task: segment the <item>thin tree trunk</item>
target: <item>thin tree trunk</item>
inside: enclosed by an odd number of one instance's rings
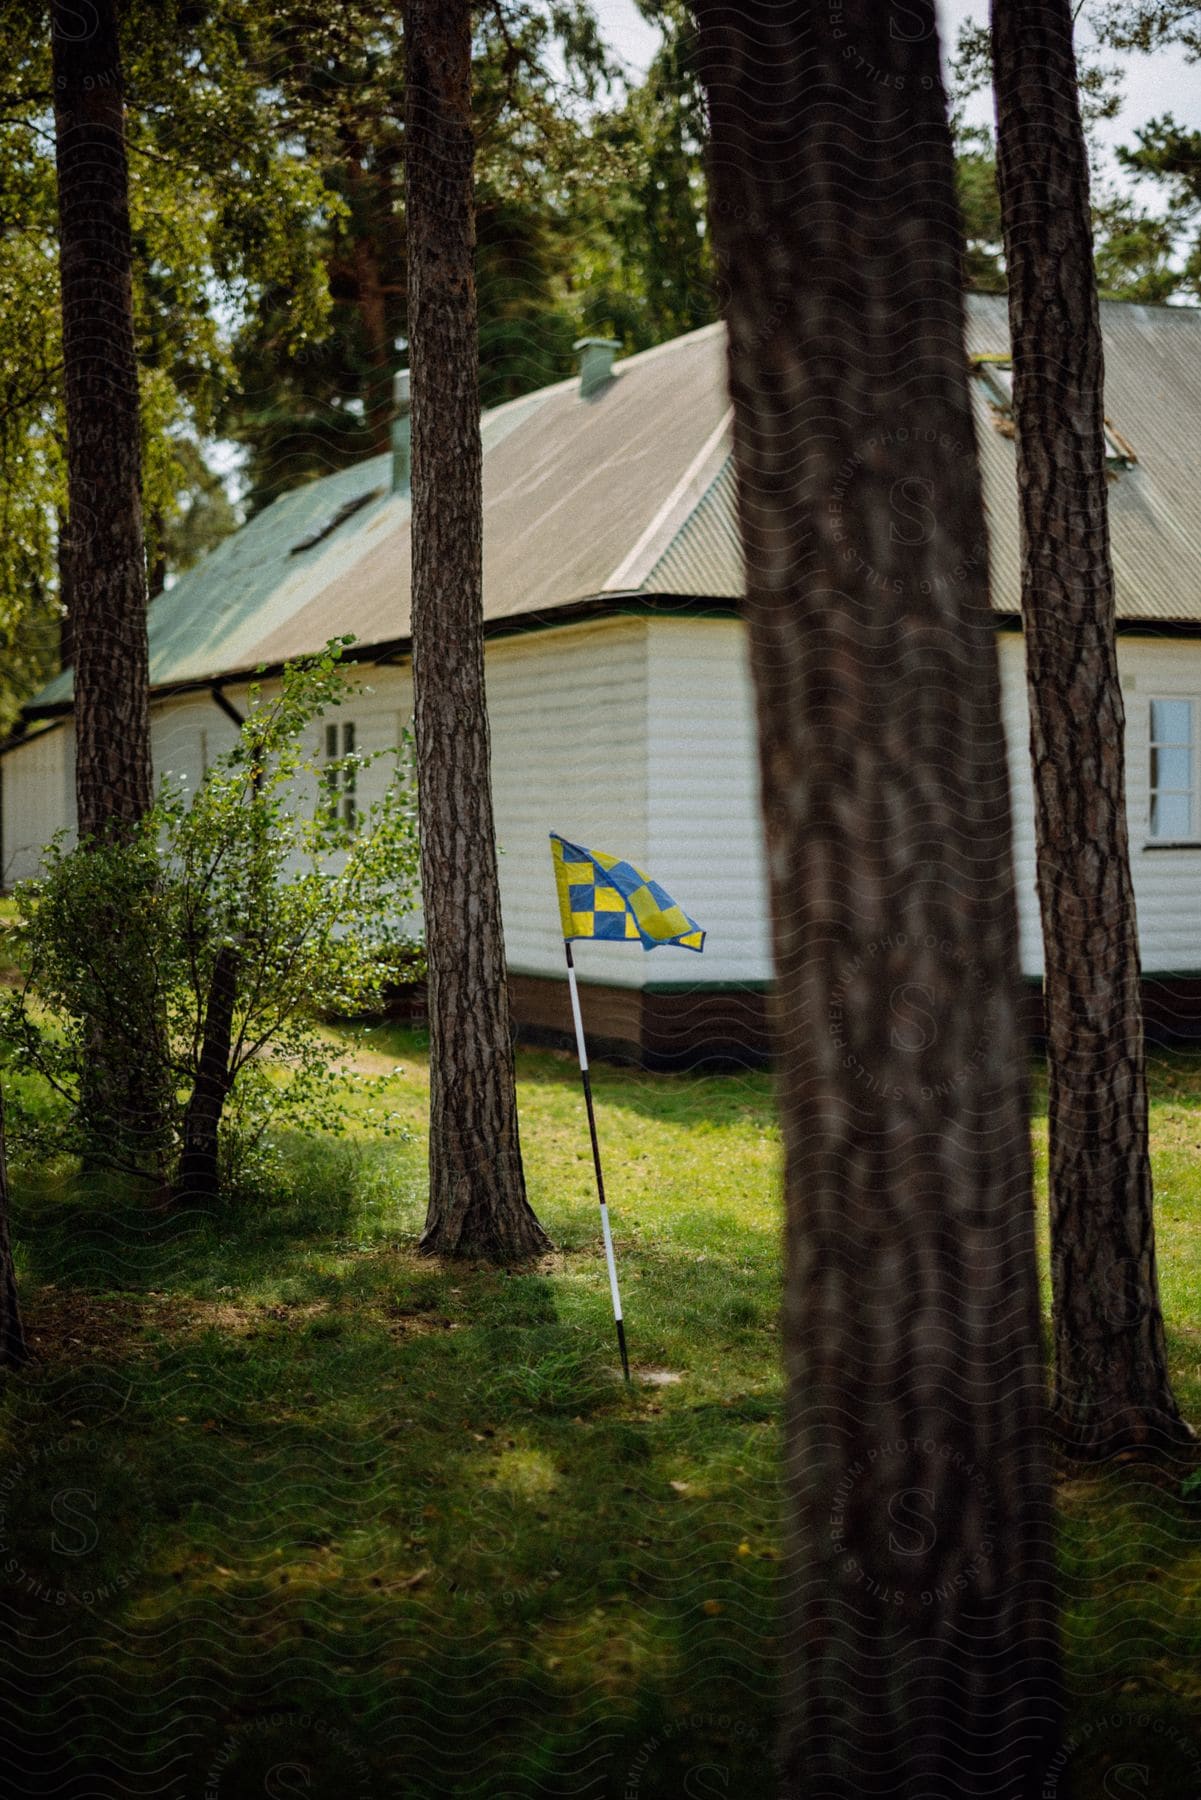
[[[71,591],[69,546],[65,514],[60,507],[56,512],[57,532],[56,553],[59,587],[60,622],[59,629],[59,653],[60,667],[65,670],[71,666],[73,659],[74,604]]]
[[[164,542],[165,521],[161,508],[154,510],[151,515],[151,533],[155,548],[154,558],[149,570],[148,591],[148,603],[165,591],[168,568]]]
[[[933,9],[818,0],[695,1],[711,119],[710,218],[725,302],[776,967],[775,1037],[785,1154],[787,1437],[790,1550],[785,1631],[785,1791],[794,1796],[1034,1797],[1056,1746],[1060,1709],[1026,1088],[1005,756],[985,532],[964,351],[957,210]]]
[[[67,420],[70,578],[75,676],[76,787],[80,837],[101,836],[139,819],[151,803],[145,560],[142,527],[140,423],[133,327],[130,236],[123,94],[115,0],[96,0],[82,9],[71,0],[51,0],[60,232],[61,293]]]
[[[215,1197],[219,1189],[219,1125],[231,1084],[230,1059],[239,962],[238,952],[228,944],[217,952],[207,997],[201,1050],[194,1087],[185,1112],[178,1189],[179,1195],[194,1199]]]
[[[29,1354],[24,1335],[20,1314],[8,1223],[9,1204],[3,1095],[0,1091],[0,1368],[12,1369],[22,1366],[28,1359]]]
[[[430,1031],[430,1201],[421,1247],[430,1253],[509,1259],[539,1253],[549,1244],[526,1199],[516,1105],[514,1064],[494,836],[482,629],[482,458],[479,421],[477,312],[474,271],[473,148],[470,83],[471,15],[468,0],[410,0],[406,8],[407,184],[413,418],[412,607],[416,742]]]
[[[1155,1255],[1137,921],[1130,869],[1125,797],[1124,708],[1118,673],[1108,524],[1102,346],[1093,259],[1087,155],[1080,117],[1069,0],[993,0],[993,29],[1000,187],[1009,291],[1022,563],[1021,583],[1035,801],[1038,883],[1044,942],[1050,1149],[1049,1165],[1056,1425],[1066,1448],[1094,1456],[1133,1446],[1189,1441],[1169,1383]]]
[[[363,394],[366,425],[375,453],[389,449],[393,406],[393,356],[388,324],[388,309],[374,229],[379,207],[371,188],[376,178],[365,171],[357,147],[351,147],[346,159],[346,181],[358,216],[351,221],[353,258],[360,318],[367,358]]]
[[[123,90],[115,0],[94,0],[82,8],[68,0],[51,0],[69,505],[65,576],[71,611],[70,643],[73,663],[77,822],[81,841],[126,835],[149,808],[152,800],[147,637],[147,589],[142,516],[140,416],[133,322],[131,256]],[[121,1015],[88,1020],[89,1057],[82,1079],[82,1109],[99,1163],[120,1144],[162,1172],[166,1133],[165,1026],[148,967],[145,993],[129,996]],[[124,920],[96,921],[98,932],[122,930]]]

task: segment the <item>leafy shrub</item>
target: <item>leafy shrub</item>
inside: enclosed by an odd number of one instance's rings
[[[355,753],[318,765],[303,743],[310,724],[355,691],[340,666],[345,639],[332,642],[321,656],[286,668],[278,697],[266,700],[256,688],[236,747],[207,771],[193,798],[165,783],[155,806],[127,841],[50,846],[39,876],[17,889],[19,922],[6,937],[23,979],[0,1003],[0,1026],[17,1069],[37,1071],[60,1098],[60,1114],[41,1113],[42,1151],[71,1148],[102,1164],[160,1179],[165,1160],[179,1188],[213,1191],[220,1163],[242,1178],[268,1122],[344,1130],[348,1086],[338,1067],[347,1051],[329,1040],[322,1018],[363,1016],[379,1008],[390,985],[423,972],[422,950],[411,924],[420,884],[415,800],[405,752]],[[122,1142],[108,1115],[100,1119],[88,1077],[89,1045],[98,1029],[141,1070],[150,1044],[162,1065],[147,1073],[146,1131]],[[396,765],[383,797],[349,821],[325,795],[383,754]],[[23,1108],[19,1122],[37,1135],[38,1118]]]

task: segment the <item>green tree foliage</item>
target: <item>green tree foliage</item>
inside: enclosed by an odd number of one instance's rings
[[[991,135],[986,128],[961,127],[957,134],[955,165],[956,190],[962,218],[964,246],[963,276],[965,288],[980,292],[1002,292],[1005,287],[1005,277],[1000,205]]]
[[[407,336],[403,166],[404,48],[397,7],[369,0],[127,0],[123,17],[144,443],[145,512],[152,593],[234,527],[238,516],[212,466],[212,439],[229,439],[244,457],[245,504],[251,512],[296,484],[387,448],[393,374]],[[712,320],[718,305],[705,218],[705,120],[691,11],[681,0],[638,0],[663,39],[644,80],[621,80],[602,44],[592,7],[555,0],[497,0],[477,12],[474,60],[482,404],[492,405],[572,372],[575,336],[605,332],[637,351]],[[57,660],[62,602],[56,555],[65,499],[49,55],[41,0],[12,0],[0,24],[0,506],[0,729]],[[1175,293],[1188,141],[1166,129],[1131,153],[1130,172],[1177,184],[1164,216],[1109,193],[1097,201],[1098,271],[1103,294],[1155,300]],[[957,185],[966,234],[965,284],[986,291],[1005,286],[990,132],[964,123],[965,100],[989,80],[988,33],[965,27],[956,64]],[[1087,115],[1097,119],[1116,106],[1115,73],[1096,58],[1085,74]],[[1184,43],[1193,9],[1175,6],[1173,32]]]
[[[1117,50],[1151,52],[1173,45],[1182,45],[1191,61],[1201,57],[1201,7],[1192,0],[1103,0],[1093,11],[1093,25],[1104,41]]]
[[[1102,178],[1094,165],[1092,202],[1095,264],[1100,298],[1153,303],[1201,292],[1201,244],[1182,257],[1181,246],[1190,227],[1201,217],[1201,133],[1184,132],[1171,118],[1153,122],[1138,132],[1136,148],[1117,150],[1118,163],[1134,178],[1150,177],[1165,187],[1167,203],[1162,211],[1152,210],[1132,192]],[[970,21],[961,25],[951,70],[951,121],[956,143],[956,178],[965,236],[964,285],[982,291],[1004,291],[1006,281],[992,128],[966,123],[967,102],[992,84],[991,40],[987,27]],[[1077,54],[1082,122],[1096,162],[1096,126],[1118,115],[1122,98],[1120,69],[1104,59],[1103,50],[1152,50],[1174,41],[1196,50],[1201,43],[1201,9],[1157,0],[1154,8],[1140,4],[1103,6],[1092,19],[1095,42]]]
[[[122,17],[143,446],[144,502],[150,563],[179,567],[232,521],[214,502],[202,448],[216,424],[218,405],[235,372],[230,335],[238,320],[255,311],[267,289],[288,294],[287,329],[295,341],[318,328],[328,307],[324,279],[305,255],[304,223],[325,200],[319,179],[283,132],[276,96],[257,76],[266,52],[263,9],[246,0],[129,0]],[[0,387],[0,640],[10,648],[0,685],[0,727],[56,657],[62,601],[56,555],[66,499],[53,127],[47,11],[37,0],[14,0],[0,22]],[[192,509],[207,491],[204,531]]]
[[[612,188],[581,191],[571,212],[578,235],[573,285],[586,329],[620,337],[628,349],[643,349],[712,321],[717,315],[717,292],[706,222],[704,151],[706,136],[705,102],[697,66],[696,25],[690,8],[675,0],[645,0],[639,9],[664,35],[644,81],[628,90],[616,107],[597,113],[592,126],[594,141],[608,152],[622,177]]]
[[[1161,290],[1133,297],[1161,298],[1176,291],[1201,300],[1201,131],[1186,129],[1166,115],[1137,130],[1135,146],[1118,150],[1119,161],[1132,176],[1157,183],[1166,197],[1166,216],[1149,216],[1135,211],[1126,228],[1132,241],[1132,259],[1140,257],[1148,272],[1147,283],[1150,288],[1157,273],[1161,275]],[[1171,274],[1168,258],[1176,256],[1174,281],[1168,285]]]
[[[331,761],[314,756],[312,723],[354,691],[339,666],[344,643],[335,641],[322,656],[286,669],[276,697],[255,694],[237,746],[210,769],[194,795],[168,786],[131,840],[75,849],[53,846],[41,876],[18,888],[19,923],[7,940],[24,978],[0,1008],[3,1036],[16,1069],[42,1075],[63,1103],[39,1149],[86,1151],[99,1163],[153,1175],[152,1146],[106,1138],[98,1149],[86,1110],[86,1021],[101,1013],[115,1040],[144,1041],[146,1009],[167,1017],[168,1162],[178,1170],[189,1148],[195,1153],[208,1082],[207,1151],[214,1178],[220,1129],[227,1168],[244,1163],[270,1120],[339,1129],[342,1119],[338,1052],[320,1027],[322,1015],[360,1016],[379,1006],[390,984],[420,974],[423,960],[412,920],[419,895],[415,799],[400,757],[381,797],[354,812],[327,799],[377,759],[356,753]]]
[[[403,179],[404,45],[399,9],[380,0],[355,0],[338,8],[294,3],[277,8],[272,73],[292,136],[327,197],[307,221],[306,254],[326,278],[329,318],[301,346],[288,341],[286,288],[271,292],[234,338],[237,381],[223,416],[223,430],[248,450],[249,505],[253,510],[302,480],[388,448],[393,378],[408,333]],[[478,13],[473,50],[482,401],[490,405],[565,375],[582,319],[570,293],[577,225],[571,196],[591,184],[609,191],[622,172],[618,161],[588,127],[587,110],[611,75],[590,6],[502,0]]]

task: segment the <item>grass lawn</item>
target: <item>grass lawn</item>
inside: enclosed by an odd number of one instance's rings
[[[0,1601],[5,1611],[4,1734],[41,1767],[42,1789],[97,1800],[120,1796],[591,1796],[768,1795],[773,1759],[779,1534],[778,1149],[766,1076],[656,1077],[598,1066],[594,1074],[633,1360],[660,1377],[626,1391],[619,1379],[577,1071],[565,1055],[524,1053],[520,1097],[532,1201],[559,1248],[539,1274],[428,1266],[414,1252],[423,1213],[425,1059],[415,1034],[380,1031],[374,1071],[401,1064],[392,1092],[411,1141],[360,1136],[324,1147],[290,1145],[288,1188],[269,1202],[173,1216],[16,1171],[14,1204],[20,1280],[39,1363],[0,1395]],[[1066,1649],[1074,1692],[1072,1764],[1082,1800],[1123,1762],[1151,1770],[1140,1791],[1182,1798],[1201,1789],[1201,1496],[1185,1499],[1176,1480],[1118,1472],[1060,1484]],[[1162,1271],[1178,1396],[1201,1419],[1201,1058],[1157,1063],[1154,1108]]]

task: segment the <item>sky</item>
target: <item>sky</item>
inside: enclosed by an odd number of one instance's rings
[[[1106,52],[1105,62],[1119,64],[1123,73],[1124,106],[1119,116],[1098,126],[1098,138],[1105,151],[1101,167],[1110,175],[1117,170],[1111,155],[1114,145],[1133,142],[1135,128],[1154,117],[1173,112],[1181,124],[1201,129],[1201,65],[1185,63],[1183,52],[1175,47],[1152,56],[1117,56]],[[658,34],[641,19],[633,0],[592,0],[611,48],[637,72],[644,71],[653,53]],[[987,22],[988,0],[939,0],[938,13],[944,51],[955,43],[961,21]],[[971,123],[991,120],[991,98],[981,94],[967,114]]]

